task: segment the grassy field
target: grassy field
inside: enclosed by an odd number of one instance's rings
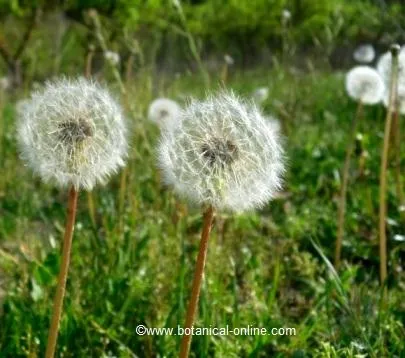
[[[287,67],[274,67],[231,73],[226,86],[247,97],[259,86],[270,86],[270,96],[263,105],[264,112],[278,117],[282,124],[288,161],[284,190],[277,199],[260,211],[238,215],[219,213],[216,217],[209,252],[197,323],[199,327],[295,327],[296,336],[194,336],[191,349],[195,357],[405,357],[405,323],[404,224],[399,215],[393,175],[389,175],[388,212],[389,264],[388,299],[383,301],[378,279],[378,183],[385,110],[382,106],[366,107],[352,163],[342,267],[337,273],[329,261],[333,256],[336,233],[337,199],[348,131],[356,109],[356,103],[348,99],[344,90],[344,72],[309,72]],[[172,357],[177,355],[180,336],[140,336],[135,333],[136,325],[143,324],[149,327],[175,327],[183,324],[202,224],[201,211],[187,205],[161,184],[161,176],[156,166],[156,152],[159,130],[146,119],[147,106],[153,98],[164,95],[184,103],[185,96],[203,97],[206,91],[199,75],[184,75],[174,78],[144,72],[127,83],[128,96],[120,96],[113,80],[108,82],[125,108],[132,129],[131,150],[126,173],[128,179],[124,185],[121,172],[104,187],[98,187],[91,196],[95,206],[95,218],[90,215],[88,194],[81,191],[64,312],[58,343],[58,355],[65,357]],[[16,101],[28,95],[29,87],[13,95],[3,93],[0,102],[0,336],[0,357],[42,357],[44,353],[60,256],[60,244],[64,226],[67,193],[43,184],[19,159],[15,136]],[[220,88],[218,76],[212,77],[213,89]]]

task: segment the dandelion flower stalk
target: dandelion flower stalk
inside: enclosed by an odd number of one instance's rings
[[[379,244],[380,266],[380,279],[381,285],[384,285],[387,277],[387,249],[386,226],[386,218],[387,206],[386,201],[387,179],[387,166],[389,149],[389,145],[391,126],[395,103],[398,83],[398,55],[401,48],[397,45],[393,45],[391,48],[392,61],[391,74],[391,79],[389,91],[389,104],[385,121],[384,137],[381,158],[380,178],[379,199]],[[383,292],[386,293],[386,288]]]
[[[26,104],[20,114],[20,120],[18,126],[18,139],[22,157],[26,162],[44,181],[53,183],[62,188],[69,188],[67,219],[62,252],[62,258],[46,352],[46,358],[52,358],[55,352],[69,266],[78,195],[79,189],[92,190],[96,183],[105,183],[108,177],[124,165],[124,159],[127,155],[126,127],[120,108],[111,97],[107,91],[93,82],[81,78],[76,80],[63,79],[47,83],[44,89],[33,94],[30,101]]]
[[[194,277],[192,285],[191,297],[188,305],[184,329],[189,329],[193,326],[195,319],[204,272],[208,249],[208,243],[214,215],[214,208],[209,205],[203,216],[203,228],[200,243],[199,251],[196,263]],[[179,357],[182,358],[188,357],[191,343],[192,335],[185,334],[182,338]]]
[[[341,254],[342,244],[344,233],[344,227],[346,208],[347,186],[348,188],[349,175],[351,159],[355,144],[355,139],[358,126],[360,119],[362,115],[363,106],[363,102],[359,101],[357,108],[356,114],[352,124],[349,136],[348,143],[346,150],[345,160],[343,168],[342,177],[342,182],[339,201],[338,220],[337,238],[336,242],[335,253],[335,266],[337,269],[340,265]]]
[[[94,196],[92,191],[88,191],[87,194],[87,203],[89,211],[90,219],[94,229],[95,227],[96,229],[96,216],[95,201]],[[91,78],[92,70],[92,66],[95,49],[94,45],[90,44],[88,48],[88,51],[86,57],[85,73],[84,74],[85,78],[89,79]]]
[[[399,203],[399,207],[405,206],[405,196],[403,190],[402,178],[401,165],[401,129],[399,111],[399,104],[397,99],[395,106],[393,121],[393,125],[394,131],[393,135],[394,147],[394,171],[397,196]],[[405,212],[401,212],[402,219],[405,219]],[[398,100],[398,93],[397,98]]]
[[[358,102],[357,111],[350,130],[346,149],[345,160],[342,173],[342,180],[338,208],[338,212],[337,235],[335,249],[335,267],[338,268],[340,264],[342,245],[344,234],[344,228],[346,208],[347,192],[349,177],[351,158],[355,145],[356,132],[362,115],[363,107],[366,104],[370,105],[378,103],[381,100],[384,93],[384,83],[377,71],[367,66],[357,66],[348,72],[346,79],[346,89],[349,96]]]
[[[54,297],[53,313],[48,338],[45,358],[51,358],[54,356],[62,311],[65,293],[69,267],[75,219],[77,206],[78,192],[74,187],[71,187],[69,192],[68,201],[67,218],[63,243],[62,258],[55,298]]]
[[[214,211],[225,210],[236,212],[255,209],[267,203],[281,187],[281,178],[284,171],[283,154],[278,131],[266,119],[252,102],[245,102],[231,93],[223,92],[210,96],[204,101],[193,100],[180,112],[179,124],[171,131],[162,131],[162,137],[159,149],[159,161],[166,183],[172,186],[177,193],[202,207],[207,208],[204,212],[203,228],[189,305],[187,311],[185,328],[192,327],[197,314],[199,297],[207,254],[209,236],[214,214]],[[185,334],[182,339],[180,350],[180,357],[188,357],[192,337]]]

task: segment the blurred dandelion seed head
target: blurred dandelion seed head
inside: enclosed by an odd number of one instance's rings
[[[392,55],[390,51],[388,51],[379,58],[377,65],[377,69],[387,89],[390,87],[391,78],[392,64]],[[398,85],[405,85],[405,49],[403,46],[399,52],[398,59]]]
[[[44,89],[34,93],[29,101],[23,101],[18,111],[20,119],[18,126],[18,136],[22,157],[34,171],[40,175],[43,180],[54,182],[62,187],[72,185],[77,189],[84,189],[91,190],[97,182],[105,183],[108,177],[124,164],[124,160],[127,154],[127,131],[124,119],[119,106],[106,90],[93,82],[81,78],[76,80],[63,79],[47,83]]]
[[[267,87],[260,87],[253,91],[253,95],[252,96],[255,102],[260,104],[267,100],[267,99],[269,95],[269,88]]]
[[[224,60],[227,65],[230,66],[234,65],[235,61],[234,60],[229,54],[225,54],[224,56]]]
[[[162,128],[166,130],[172,130],[178,125],[179,121],[179,116],[181,109],[179,105],[175,101],[165,98],[158,98],[151,103],[149,107],[148,114],[148,119],[158,124]]]
[[[287,9],[283,9],[282,12],[282,21],[283,25],[285,25],[290,21],[292,16],[291,12]]]
[[[113,65],[118,65],[120,62],[120,55],[118,53],[111,51],[105,51],[104,54],[105,59],[111,63]]]
[[[7,77],[1,77],[0,80],[0,90],[2,90],[4,91],[10,88],[11,86],[11,80]]]
[[[400,84],[398,87],[396,102],[396,109],[397,107],[400,114],[405,114],[405,85]],[[389,102],[389,91],[385,91],[383,98],[383,102],[384,106],[388,108]]]
[[[370,67],[366,66],[357,66],[348,72],[346,79],[346,89],[349,96],[357,101],[361,101],[365,104],[375,104],[381,101],[384,93],[385,88],[384,83],[381,77],[377,71]]]
[[[375,56],[375,52],[374,47],[370,44],[363,44],[365,45],[361,45],[356,48],[353,54],[353,58],[358,62],[363,63],[370,63],[374,60]]]
[[[217,208],[239,212],[259,207],[267,203],[281,187],[281,178],[284,171],[283,152],[277,131],[262,115],[253,103],[242,101],[231,93],[222,92],[211,96],[204,101],[194,100],[182,111],[180,125],[172,132],[163,132],[159,150],[159,162],[167,184],[173,186],[177,193],[195,203],[202,205],[212,205]]]

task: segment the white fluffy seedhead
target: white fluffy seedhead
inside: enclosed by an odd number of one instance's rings
[[[283,152],[278,134],[271,123],[267,121],[253,103],[242,101],[233,94],[223,92],[209,97],[204,101],[193,100],[181,113],[181,124],[172,132],[163,133],[159,151],[159,161],[167,184],[173,186],[176,192],[196,203],[203,205],[211,205],[217,208],[238,212],[262,206],[270,200],[281,186],[281,178],[284,171]]]
[[[401,114],[405,114],[405,85],[401,85],[399,87],[398,85],[397,97],[396,101],[397,99],[396,107],[394,108],[398,108],[398,112]],[[389,105],[389,91],[385,91],[383,98],[383,103],[385,107],[388,107]]]
[[[390,51],[382,55],[379,59],[377,65],[377,69],[382,78],[387,89],[389,89],[391,80],[392,62],[392,55]],[[398,56],[398,85],[405,85],[405,52],[403,47]]]
[[[44,89],[33,94],[29,102],[26,102],[19,112],[18,138],[23,158],[34,171],[46,182],[54,182],[61,187],[73,185],[77,189],[84,189],[91,190],[97,182],[104,183],[110,174],[117,171],[119,167],[124,165],[124,159],[127,154],[126,125],[120,108],[107,91],[93,82],[81,78],[76,80],[63,79],[53,82],[48,82]]]
[[[119,64],[120,62],[120,56],[118,53],[111,51],[105,51],[104,54],[105,59],[111,63],[111,64],[115,66]]]
[[[266,116],[265,119],[267,122],[273,129],[276,133],[281,133],[281,124],[279,120],[271,116]]]
[[[148,112],[148,118],[157,124],[162,128],[169,130],[173,130],[179,123],[180,114],[181,108],[176,102],[170,99],[163,98],[156,99],[150,104]]]
[[[235,61],[234,60],[229,54],[225,54],[224,56],[224,60],[227,65],[230,66],[234,65]]]
[[[260,104],[267,100],[267,99],[269,95],[269,88],[267,87],[261,87],[254,90],[252,96],[255,102],[259,104]]]
[[[375,52],[374,47],[370,44],[365,44],[358,47],[357,47],[353,54],[354,59],[358,62],[363,63],[369,63],[373,61],[375,57]]]
[[[359,66],[352,68],[348,73],[346,77],[346,89],[350,97],[365,104],[375,104],[381,101],[384,93],[385,87],[382,79],[378,72],[372,68],[367,66]]]
[[[0,80],[0,90],[2,90],[4,91],[10,88],[11,86],[11,80],[7,77],[1,77]]]

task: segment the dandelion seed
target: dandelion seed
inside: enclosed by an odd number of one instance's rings
[[[385,87],[382,79],[378,72],[372,68],[367,66],[357,66],[348,72],[346,79],[346,89],[350,97],[365,104],[375,104],[381,101],[384,93]]]
[[[259,88],[258,88],[254,91],[252,96],[256,103],[260,104],[267,100],[267,99],[269,95],[269,88],[267,87],[261,87]]]
[[[253,104],[241,101],[232,94],[221,93],[216,96],[212,96],[205,101],[194,100],[181,114],[181,124],[174,130],[173,135],[164,135],[160,147],[160,164],[168,184],[173,186],[175,191],[197,203],[211,205],[216,208],[234,211],[241,211],[262,206],[270,200],[281,186],[281,176],[283,172],[283,152],[279,142],[278,134],[273,125],[269,124]]]
[[[120,56],[118,53],[111,51],[105,51],[104,54],[105,59],[111,63],[111,64],[115,66],[119,64],[120,62]]]
[[[353,54],[353,58],[358,62],[363,63],[369,63],[373,61],[375,57],[375,52],[374,47],[370,44],[365,44],[356,48],[356,49]]]
[[[170,131],[174,129],[178,125],[180,116],[181,107],[175,101],[165,98],[158,98],[151,103],[149,107],[148,114],[148,118],[152,121],[159,125],[160,127]]]
[[[49,82],[42,91],[34,93],[30,101],[25,103],[18,127],[18,135],[22,156],[29,166],[47,182],[54,182],[62,187],[73,186],[77,189],[84,189],[91,190],[97,182],[104,183],[109,175],[117,171],[119,167],[123,166],[127,150],[126,129],[123,116],[120,108],[111,97],[108,92],[96,84],[83,79],[73,80],[64,79],[54,82]]]

